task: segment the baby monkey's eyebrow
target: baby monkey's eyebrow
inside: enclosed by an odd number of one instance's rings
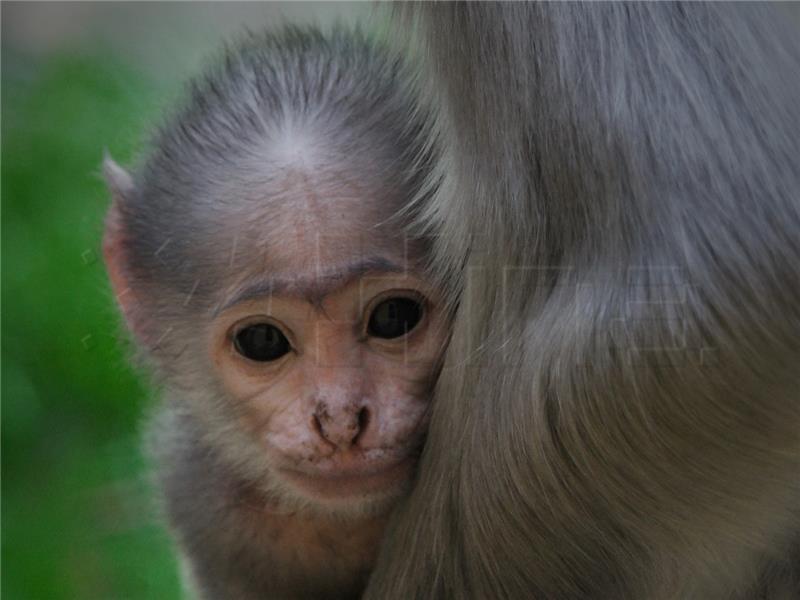
[[[237,304],[251,300],[272,296],[295,297],[316,305],[329,294],[370,273],[378,275],[384,273],[403,273],[408,271],[408,265],[402,266],[381,257],[372,257],[346,265],[322,271],[310,277],[305,275],[294,277],[266,277],[247,284],[240,289],[215,312],[218,314]]]

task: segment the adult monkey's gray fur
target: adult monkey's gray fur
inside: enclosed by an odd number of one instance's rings
[[[713,4],[424,4],[402,8],[422,30],[430,58],[430,85],[444,93],[443,127],[450,144],[444,186],[426,220],[441,231],[438,266],[453,279],[466,282],[415,490],[394,521],[367,592],[367,598],[717,599],[800,598],[800,173],[800,69],[796,32],[785,29],[768,6]]]

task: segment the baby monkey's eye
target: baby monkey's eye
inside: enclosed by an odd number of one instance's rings
[[[289,341],[281,331],[273,325],[266,323],[256,323],[243,328],[234,337],[234,346],[238,353],[251,360],[261,362],[275,361],[289,352],[291,348]]]
[[[371,313],[367,329],[369,335],[377,338],[390,339],[404,336],[416,326],[422,318],[423,310],[421,303],[413,299],[404,297],[393,297],[380,302]]]

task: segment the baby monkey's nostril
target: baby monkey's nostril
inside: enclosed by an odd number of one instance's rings
[[[359,438],[367,428],[371,419],[371,415],[369,409],[366,407],[362,407],[358,414],[357,425],[357,430],[355,435],[352,440],[353,445],[357,443]]]
[[[323,430],[322,425],[316,413],[313,413],[311,420],[311,426],[312,430],[316,432],[320,437],[325,438],[325,435]]]

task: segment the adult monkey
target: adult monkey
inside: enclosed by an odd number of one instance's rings
[[[367,592],[367,598],[795,598],[800,597],[800,320],[800,59],[795,39],[764,6],[705,4],[425,4],[401,8],[428,46],[431,88],[442,87],[443,127],[450,144],[444,187],[425,221],[442,232],[437,267],[448,281],[465,281],[415,492],[397,513]]]

